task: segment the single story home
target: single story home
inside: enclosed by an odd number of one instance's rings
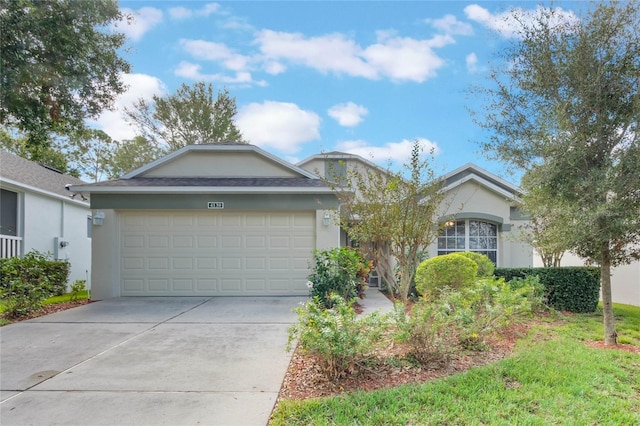
[[[116,180],[91,184],[78,183],[71,187],[74,192],[91,195],[92,223],[92,298],[97,300],[123,296],[172,296],[307,295],[306,279],[313,250],[349,245],[348,236],[333,220],[333,214],[339,207],[336,196],[320,177],[329,174],[340,176],[355,168],[382,168],[359,156],[338,152],[315,155],[293,165],[255,146],[242,144],[212,144],[188,146],[133,171]],[[540,266],[532,248],[518,237],[529,221],[519,210],[522,189],[472,164],[467,164],[442,176],[446,195],[439,220],[446,225],[440,236],[427,250],[430,257],[457,251],[476,251],[486,254],[500,267],[523,267]],[[640,305],[640,270],[637,263],[614,269],[614,301]],[[62,200],[73,206],[83,202],[62,196]],[[65,226],[65,241],[70,228]],[[72,241],[67,251],[77,244]]]
[[[0,259],[23,255],[32,250],[51,254],[54,259],[67,260],[70,264],[69,283],[89,278],[91,267],[91,212],[87,195],[83,194],[75,194],[66,189],[66,185],[85,185],[83,181],[75,177],[64,174],[57,170],[0,150]]]
[[[313,250],[339,246],[339,229],[330,218],[330,212],[338,207],[337,199],[330,188],[315,174],[287,162],[255,146],[243,144],[212,144],[187,146],[131,172],[116,180],[72,187],[73,191],[90,192],[94,217],[93,236],[92,299],[104,299],[122,296],[174,296],[307,295],[306,279]]]

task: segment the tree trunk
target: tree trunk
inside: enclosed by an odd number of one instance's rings
[[[600,278],[601,282],[604,329],[604,337],[605,345],[617,345],[617,334],[615,326],[615,320],[612,303],[611,276],[611,263],[610,250],[608,244],[602,250],[602,257]]]

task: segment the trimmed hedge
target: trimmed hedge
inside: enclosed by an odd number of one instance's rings
[[[557,310],[579,313],[594,312],[598,304],[600,292],[600,269],[596,267],[561,267],[545,268],[495,268],[494,276],[504,278],[507,282],[515,278],[524,278],[528,276],[539,276],[540,283],[544,285],[548,304]]]
[[[46,292],[51,295],[61,295],[67,292],[67,283],[70,271],[70,264],[66,261],[52,260],[50,255],[33,250],[27,253],[22,257],[15,257],[7,259],[3,259],[0,263],[1,276],[0,277],[0,288],[5,289],[11,286],[10,282],[19,279],[26,283],[31,283],[42,282],[42,278],[46,278]]]

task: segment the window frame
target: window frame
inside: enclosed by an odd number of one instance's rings
[[[500,232],[499,224],[486,220],[475,218],[467,218],[465,219],[459,219],[446,222],[445,226],[440,232],[436,241],[437,256],[453,253],[469,251],[487,255],[497,267],[500,249],[500,240],[499,236]],[[472,238],[476,238],[479,243],[482,239],[487,239],[487,247],[479,247],[472,249],[471,244]],[[495,235],[482,235],[482,224],[490,225],[490,229],[495,229]],[[471,235],[471,222],[476,222],[479,226],[477,235]],[[495,240],[495,248],[491,247],[491,239]]]

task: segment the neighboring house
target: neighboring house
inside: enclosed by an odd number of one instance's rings
[[[187,146],[125,175],[118,180],[75,186],[71,190],[91,193],[91,207],[94,213],[93,237],[92,299],[104,299],[122,296],[171,296],[308,295],[306,281],[313,250],[339,246],[339,229],[330,218],[329,211],[337,208],[337,199],[328,186],[314,174],[293,165],[252,145],[216,144]]]
[[[531,267],[533,263],[533,251],[530,245],[520,241],[519,232],[529,221],[518,212],[522,190],[516,186],[472,164],[467,164],[443,176],[444,190],[447,194],[442,204],[441,221],[447,225],[443,233],[427,250],[429,257],[460,251],[474,251],[487,255],[498,267]],[[337,180],[351,172],[361,172],[369,168],[376,172],[387,173],[384,169],[359,156],[340,152],[331,152],[312,156],[300,162],[298,166],[331,179]],[[341,240],[342,245],[347,244],[346,235],[342,231]]]
[[[32,250],[49,253],[56,259],[69,261],[71,266],[69,282],[87,278],[91,267],[91,213],[87,197],[83,194],[75,195],[64,187],[68,184],[81,185],[85,183],[77,178],[63,174],[53,169],[0,150],[0,258],[6,258],[23,255]]]

